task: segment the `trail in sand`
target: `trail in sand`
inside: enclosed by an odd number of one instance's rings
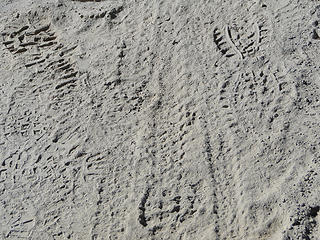
[[[154,1],[131,0],[115,1],[13,1],[5,0],[0,3],[0,30],[1,34],[0,69],[0,239],[304,239],[319,239],[319,137],[319,32],[320,10],[317,1],[255,1],[251,0],[225,1]]]

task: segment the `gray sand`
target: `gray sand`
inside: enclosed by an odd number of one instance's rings
[[[313,0],[235,0],[121,0],[89,1],[53,0],[0,0],[0,239],[129,239],[217,240],[228,239],[287,239],[320,239],[320,162],[320,81],[319,76],[320,48],[320,2]]]

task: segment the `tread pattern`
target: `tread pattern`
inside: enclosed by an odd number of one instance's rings
[[[307,34],[319,30],[314,22],[317,18],[319,6],[301,20],[300,5],[289,1],[279,2],[276,9],[260,1],[223,1],[218,4],[199,1],[126,1],[122,3],[84,0],[65,3],[40,3],[53,8],[43,8],[13,15],[0,36],[2,44],[0,67],[4,75],[0,84],[0,133],[0,213],[0,238],[7,239],[209,239],[278,239],[280,235],[285,239],[317,239],[319,232],[318,176],[319,162],[318,146],[319,138],[317,117],[320,97],[317,71],[317,39]],[[300,38],[291,38],[297,29],[303,33]],[[305,9],[311,9],[310,4],[302,3]],[[58,8],[57,15],[50,12]]]

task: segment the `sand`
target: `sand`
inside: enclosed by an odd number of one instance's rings
[[[1,0],[0,6],[0,239],[129,239],[217,240],[228,239],[281,239],[285,240],[320,239],[320,181],[319,177],[320,109],[319,49],[320,45],[320,2],[313,0],[235,0],[120,0],[82,1],[60,0]]]

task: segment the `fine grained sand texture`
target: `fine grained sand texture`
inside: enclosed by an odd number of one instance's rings
[[[228,239],[281,239],[285,240],[320,239],[320,181],[319,177],[320,109],[319,71],[320,49],[320,2],[313,0],[118,0],[85,1],[57,0],[0,0],[0,239],[129,239],[217,240]]]

